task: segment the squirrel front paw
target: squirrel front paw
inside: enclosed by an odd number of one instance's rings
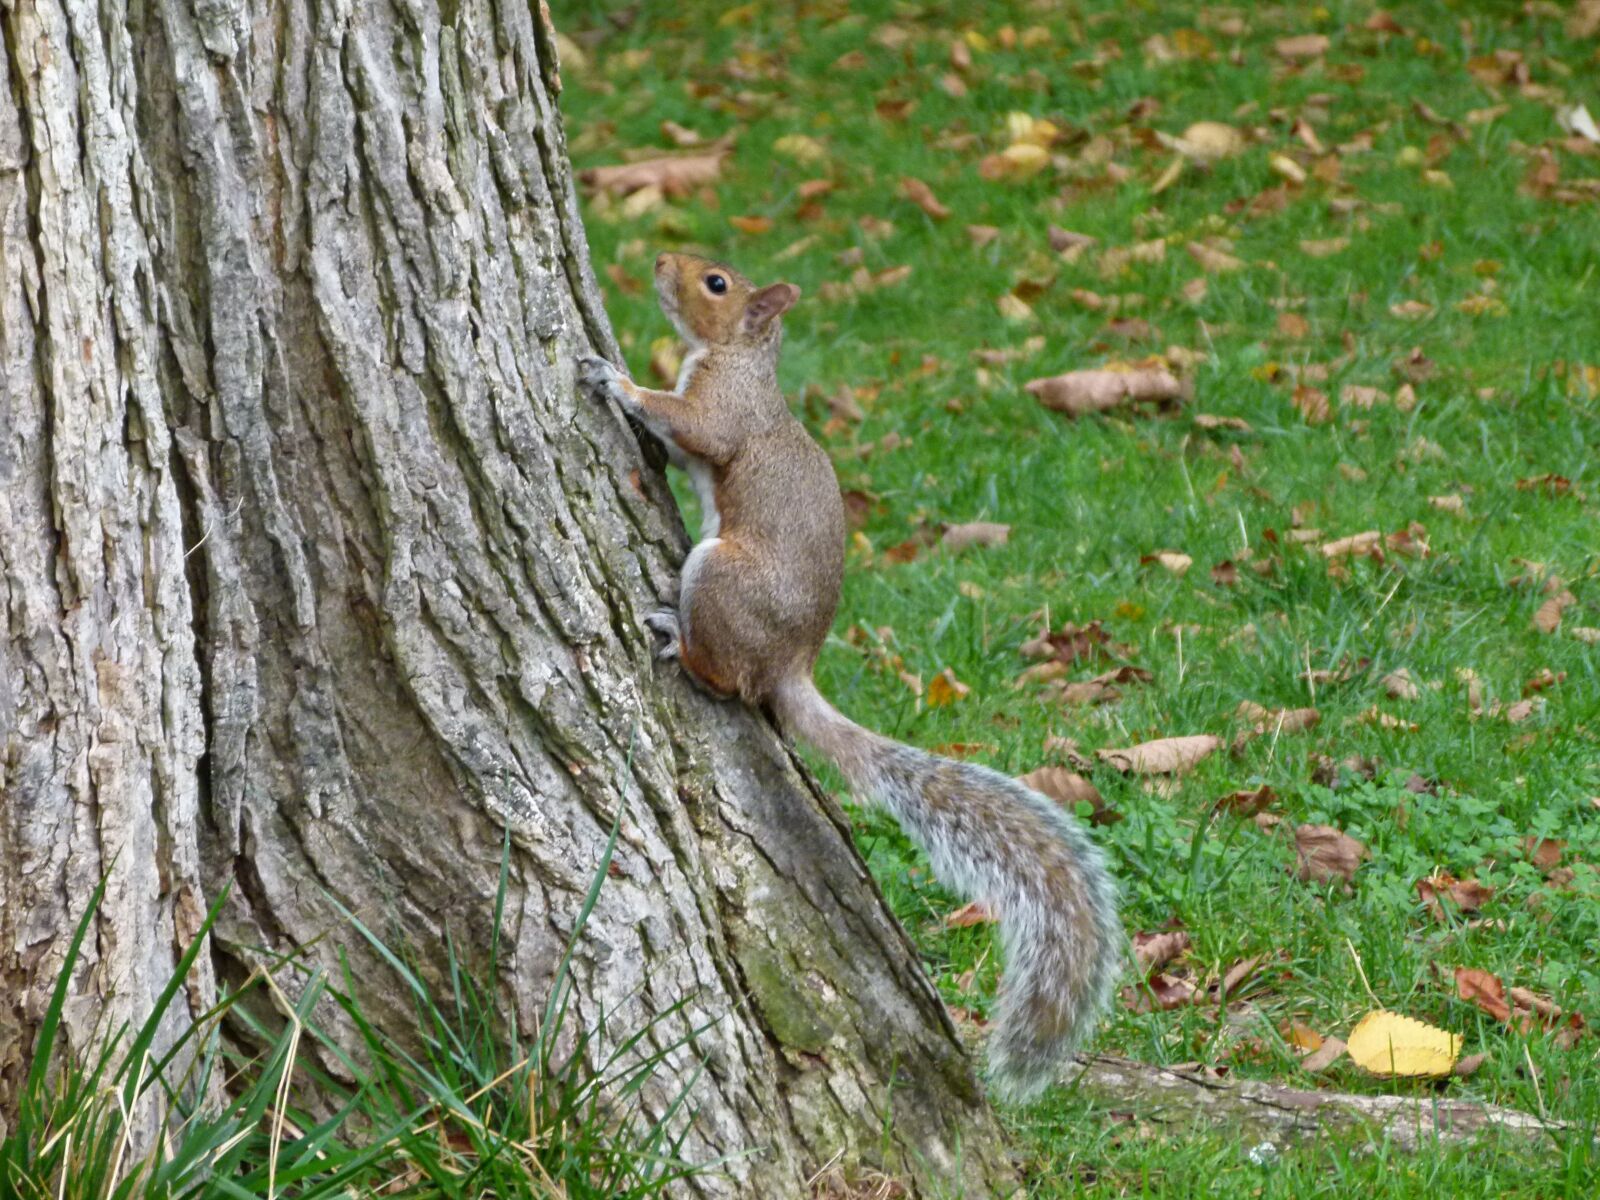
[[[598,399],[608,399],[614,402],[621,402],[623,395],[621,384],[624,378],[621,372],[606,359],[596,356],[583,356],[577,362],[577,382],[585,392]]]

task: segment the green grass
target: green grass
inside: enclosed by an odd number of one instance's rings
[[[10,1200],[244,1200],[265,1196],[350,1199],[382,1195],[424,1200],[647,1200],[692,1174],[716,1171],[720,1163],[684,1163],[679,1155],[694,1078],[673,1096],[640,1101],[660,1062],[688,1039],[655,1041],[664,1012],[632,1035],[614,1036],[603,1014],[581,1029],[570,1020],[570,957],[605,879],[616,837],[614,828],[535,1030],[524,1034],[498,1014],[498,937],[480,978],[448,948],[439,984],[349,912],[349,927],[386,963],[413,1000],[415,1023],[411,1029],[377,1029],[365,1015],[361,989],[346,962],[339,987],[294,958],[264,966],[186,1029],[173,1049],[155,1053],[156,1036],[226,896],[220,897],[140,1030],[109,1030],[84,1062],[62,1056],[56,1038],[84,940],[106,885],[98,888],[75,934],[42,1024],[14,1123],[0,1142],[0,1196]],[[329,1026],[336,1013],[356,1032],[355,1044]],[[499,928],[507,880],[503,864],[495,916]],[[226,1093],[218,1103],[198,1103],[221,1083]],[[260,1048],[248,1057],[236,1050],[242,1042]]]
[[[1192,4],[963,5],[865,2],[799,6],[641,5],[617,22],[593,5],[555,4],[555,21],[589,59],[565,65],[564,111],[579,168],[665,148],[664,119],[735,144],[713,188],[625,213],[619,201],[585,200],[591,245],[634,376],[648,380],[651,346],[670,332],[647,287],[654,251],[687,244],[806,291],[788,324],[782,379],[850,488],[877,498],[853,549],[841,612],[818,678],[845,710],[923,747],[968,743],[983,761],[1017,774],[1054,761],[1046,737],[1072,737],[1083,752],[1179,733],[1233,734],[1239,702],[1319,708],[1314,731],[1258,738],[1160,789],[1100,768],[1091,777],[1123,821],[1097,831],[1123,880],[1130,931],[1181,923],[1194,940],[1185,968],[1202,981],[1250,954],[1282,956],[1262,987],[1229,1015],[1207,1005],[1142,1015],[1119,1005],[1098,1045],[1151,1062],[1224,1062],[1241,1075],[1368,1092],[1413,1091],[1342,1064],[1313,1079],[1277,1033],[1290,1020],[1342,1037],[1370,1007],[1351,947],[1383,1005],[1461,1033],[1484,1067],[1440,1089],[1597,1127],[1600,1072],[1593,1032],[1569,1048],[1507,1027],[1455,996],[1454,967],[1482,967],[1600,1022],[1600,649],[1570,631],[1600,625],[1598,201],[1575,182],[1600,176],[1600,158],[1560,146],[1559,102],[1600,103],[1598,42],[1571,38],[1555,5],[1395,3],[1405,36],[1364,29],[1370,5],[1241,7],[1242,34]],[[1040,1167],[1035,1195],[1333,1194],[1592,1195],[1598,1163],[1582,1140],[1392,1154],[1322,1145],[1286,1148],[1270,1169],[1251,1166],[1239,1138],[1123,1126],[1082,1099],[1059,1096],[1013,1119]],[[984,1012],[997,979],[989,929],[945,929],[952,904],[891,824],[862,817],[858,842],[951,1003]],[[1198,352],[1194,403],[1175,417],[1127,411],[1070,422],[1022,391],[1027,379],[1173,348]],[[1053,624],[1097,620],[1155,680],[1098,709],[1065,708],[1015,681],[1044,610]],[[1295,882],[1291,828],[1333,823],[1371,849],[1350,890]],[[985,181],[978,161],[1004,147],[1010,112],[1050,119],[1066,132],[1050,169],[1023,183]],[[1424,524],[1429,555],[1353,561],[1343,573],[1286,535],[1297,523],[1334,537]],[[1175,154],[1154,140],[1205,119],[1248,132],[1245,152],[1152,193]],[[882,552],[950,521],[1010,524],[1006,546],[889,563]],[[1341,406],[1343,385],[1400,386],[1393,363],[1417,346],[1435,365],[1410,410]],[[1483,911],[1434,920],[1414,885],[1440,869],[1496,889]],[[925,684],[946,667],[972,689],[958,704],[932,708],[865,647],[873,629]],[[1461,669],[1477,673],[1486,709],[1515,702],[1542,668],[1566,675],[1524,724],[1470,711]],[[1546,565],[1576,596],[1555,634],[1537,632],[1526,560]],[[1277,791],[1278,830],[1206,813],[1219,795],[1265,782]],[[1129,347],[1072,290],[1124,298],[1155,331]],[[1294,405],[1290,372],[1323,366],[1332,420],[1310,425]],[[1165,260],[1102,276],[1100,250],[1162,238]],[[1570,882],[1557,887],[1523,853],[1527,836],[1562,838]],[[1312,755],[1375,759],[1374,779],[1314,783]],[[1225,236],[1244,269],[1206,276],[1184,245]],[[905,282],[851,297],[837,294],[858,260],[871,272],[909,264]],[[1332,43],[1322,60],[1291,70],[1273,41],[1317,31]],[[1494,52],[1520,55],[1536,91],[1482,81]],[[897,193],[902,176],[923,179],[954,215],[936,222]],[[1281,184],[1272,156],[1295,157],[1312,175],[1275,205],[1250,203]],[[1029,359],[980,370],[974,350],[1017,347],[1038,334],[1045,345]],[[1074,262],[1050,252],[1050,223],[1100,239]],[[866,419],[828,426],[827,396],[855,387]],[[960,39],[974,46],[959,99],[938,86]],[[1007,321],[995,301],[1026,278],[1032,321]],[[1410,702],[1385,697],[1379,679],[1405,667],[1422,689]],[[824,157],[799,163],[773,145],[796,132],[817,140]],[[1524,186],[1542,146],[1560,170],[1556,191]],[[1309,688],[1304,671],[1366,661],[1346,682]],[[1148,38],[1190,49],[1207,38],[1211,60],[1147,54]],[[1181,578],[1140,558],[1170,548],[1194,558]],[[1191,413],[1244,418],[1250,431],[1204,430]],[[1300,242],[1348,237],[1341,253],[1312,258]],[[1375,704],[1416,731],[1357,722]],[[1561,494],[1516,483],[1549,473],[1571,481]],[[1313,155],[1292,128],[1306,114],[1325,153]],[[799,187],[816,178],[835,186],[808,208]],[[1240,562],[1236,586],[1212,582],[1221,560]],[[1305,318],[1306,336],[1279,333],[1282,312]],[[998,226],[996,240],[976,247],[965,225]],[[1457,306],[1476,294],[1500,302],[1478,316]],[[1412,299],[1431,306],[1421,321],[1390,311]],[[741,233],[734,217],[770,218],[767,232]],[[1117,178],[1092,160],[1108,145]],[[1461,495],[1460,514],[1429,501]],[[1337,157],[1336,182],[1314,171]],[[1371,150],[1335,150],[1370,135]]]

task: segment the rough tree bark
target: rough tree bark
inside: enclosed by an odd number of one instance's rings
[[[471,955],[485,949],[505,827],[513,834],[509,1003],[531,1022],[620,806],[621,846],[575,964],[581,1016],[625,1032],[683,1000],[660,1040],[712,1019],[713,1031],[671,1056],[660,1087],[670,1093],[704,1056],[690,1155],[756,1152],[696,1186],[708,1194],[800,1196],[807,1173],[839,1152],[980,1196],[1008,1192],[1010,1168],[946,1015],[849,843],[846,827],[757,715],[703,699],[653,662],[637,617],[671,589],[685,540],[661,481],[625,425],[575,396],[571,362],[590,346],[615,351],[589,266],[553,98],[559,89],[548,20],[522,0],[6,0],[0,105],[0,867],[0,1115],[13,1103],[38,1016],[91,887],[115,863],[63,1035],[79,1051],[102,1022],[141,1014],[226,883],[233,891],[187,990],[194,1013],[259,959],[340,928],[330,895],[427,955],[449,930]],[[407,1003],[370,970],[374,1009],[403,1019]]]

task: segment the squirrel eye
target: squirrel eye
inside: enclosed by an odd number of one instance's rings
[[[727,290],[727,280],[720,274],[713,273],[705,276],[705,283],[709,291],[717,295],[724,294]]]

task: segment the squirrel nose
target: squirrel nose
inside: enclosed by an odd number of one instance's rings
[[[658,274],[665,270],[670,264],[672,257],[671,253],[663,252],[658,254],[655,260],[654,269]]]

